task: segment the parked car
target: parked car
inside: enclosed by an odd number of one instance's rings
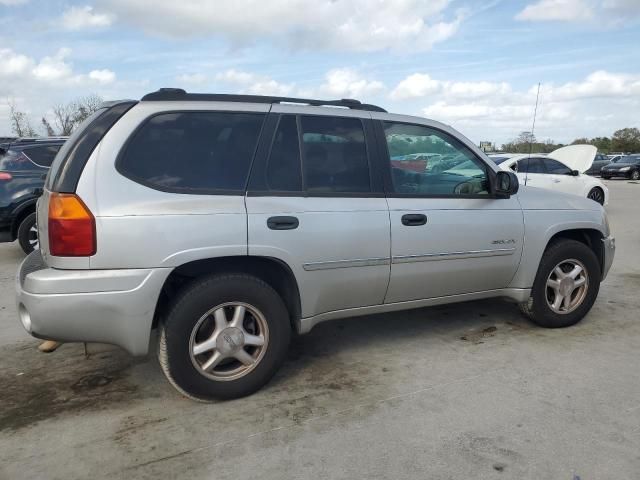
[[[179,392],[196,399],[233,398],[253,393],[269,381],[285,358],[292,333],[307,333],[318,323],[334,319],[487,298],[511,298],[537,325],[553,328],[574,325],[589,312],[613,260],[615,246],[604,209],[593,200],[518,185],[516,173],[499,169],[474,143],[444,124],[418,117],[390,114],[381,108],[351,100],[332,101],[237,95],[191,94],[179,89],[163,89],[136,100],[107,103],[78,128],[56,157],[37,209],[41,247],[20,265],[16,283],[19,318],[27,331],[37,337],[64,341],[103,342],[118,345],[133,355],[147,354],[153,328],[158,328],[158,358],[165,375]],[[433,144],[436,152],[456,152],[474,165],[462,174],[416,172],[411,158],[405,168],[389,138],[405,137],[407,146]]]
[[[596,176],[600,174],[602,167],[609,164],[611,160],[607,156],[603,154],[597,153],[590,168],[584,173],[588,175],[592,175]]]
[[[625,177],[629,179],[636,180],[640,180],[640,155],[629,155],[623,157],[616,162],[613,162],[602,168],[601,174],[602,178],[607,179],[618,176]]]
[[[54,138],[30,139],[19,139],[0,146],[0,242],[12,242],[17,239],[25,253],[29,253],[38,247],[38,241],[35,212],[37,199],[42,193],[46,175],[56,154],[64,142],[64,138]]]
[[[538,154],[529,155],[525,154],[509,155],[503,154],[490,157],[504,170],[516,172],[521,184],[583,196],[604,205],[608,205],[609,189],[599,180],[581,173],[589,170],[595,154],[595,147],[584,145],[572,145],[555,150],[544,157]]]
[[[607,158],[609,159],[609,163],[616,163],[626,155],[609,155]]]

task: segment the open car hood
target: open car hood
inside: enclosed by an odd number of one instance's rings
[[[597,148],[592,145],[570,145],[555,150],[548,154],[548,157],[559,161],[573,170],[576,170],[582,173],[586,172],[592,165],[597,153]]]

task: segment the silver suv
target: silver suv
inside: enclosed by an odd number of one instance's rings
[[[193,94],[177,89],[163,89],[135,101],[108,102],[69,138],[52,165],[37,212],[41,247],[21,264],[16,282],[19,317],[26,330],[37,338],[112,343],[137,356],[148,353],[152,329],[159,329],[158,357],[168,379],[181,393],[197,399],[230,398],[251,394],[269,381],[284,360],[292,333],[308,333],[317,323],[333,319],[501,296],[518,303],[535,323],[545,327],[565,327],[576,323],[590,310],[613,260],[614,244],[603,207],[589,199],[521,186],[513,173],[499,170],[473,143],[447,125],[421,118],[391,114],[379,107],[352,100],[328,101],[275,97]]]

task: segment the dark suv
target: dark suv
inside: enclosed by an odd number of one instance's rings
[[[45,179],[54,158],[66,139],[57,137],[38,139],[18,139],[13,142],[0,145],[0,242],[12,242],[17,239],[25,253],[29,253],[38,247],[35,208],[37,199],[42,193]]]

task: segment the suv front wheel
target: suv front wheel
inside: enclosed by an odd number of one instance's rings
[[[201,400],[228,399],[246,396],[258,390],[270,380],[285,359],[291,334],[288,312],[280,296],[267,284],[258,278],[242,274],[209,276],[195,281],[178,296],[161,327],[158,354],[163,371],[171,383],[184,395]]]
[[[579,322],[589,311],[593,305],[599,291],[601,271],[597,257],[587,245],[574,240],[559,240],[548,247],[542,257],[533,287],[529,301],[520,305],[522,312],[538,325],[549,328],[559,328],[571,326]]]

